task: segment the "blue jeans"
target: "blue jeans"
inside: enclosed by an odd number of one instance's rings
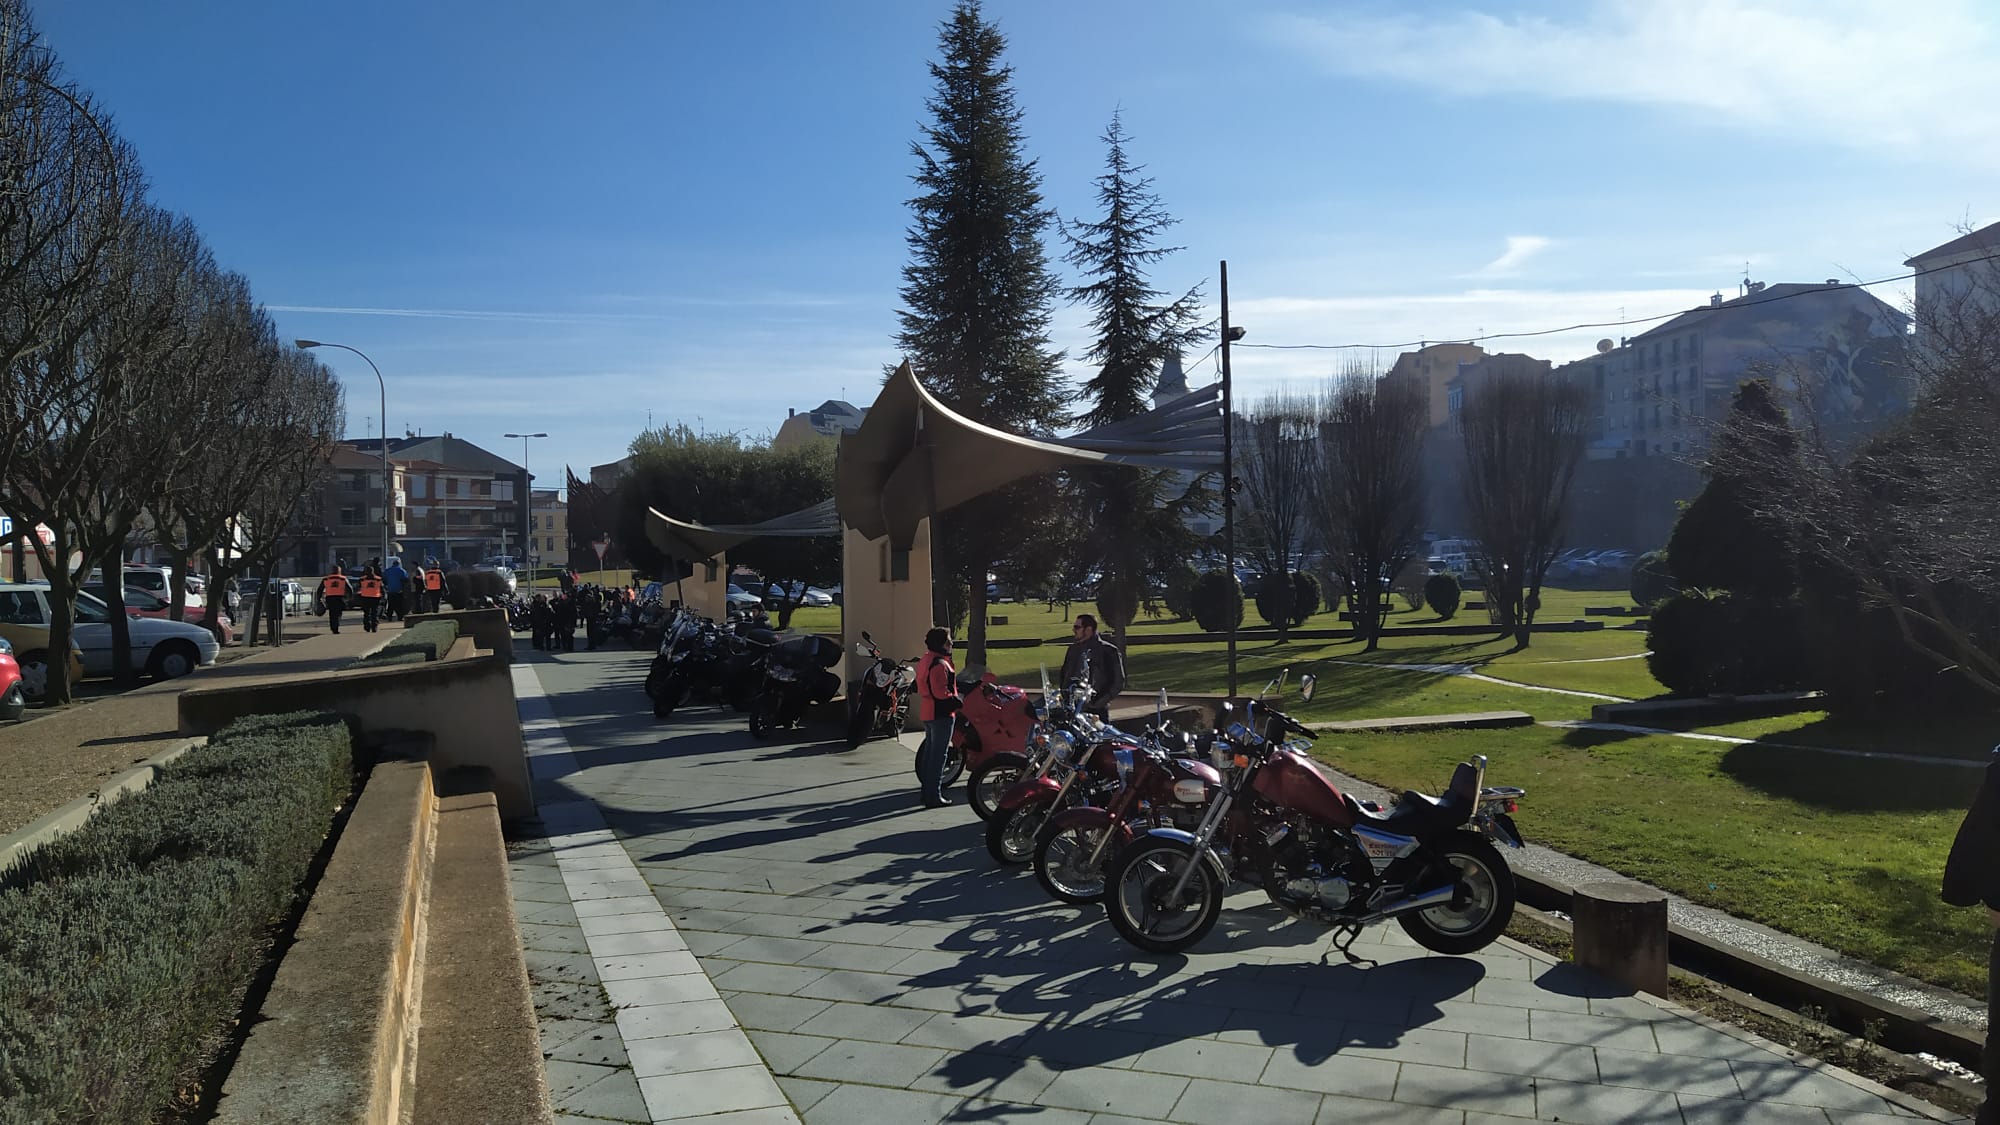
[[[922,797],[927,801],[942,800],[941,779],[954,725],[952,715],[924,722],[925,738],[917,755],[916,768]]]

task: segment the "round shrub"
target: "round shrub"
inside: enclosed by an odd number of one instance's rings
[[[1631,597],[1641,608],[1651,609],[1678,591],[1679,587],[1668,565],[1666,552],[1657,550],[1643,554],[1634,566],[1631,581]]]
[[[1428,577],[1422,588],[1422,599],[1436,611],[1440,619],[1448,620],[1455,615],[1461,600],[1461,589],[1457,578],[1448,572]]]
[[[1123,578],[1106,578],[1097,589],[1096,602],[1098,614],[1110,631],[1122,634],[1137,616],[1140,602],[1138,582]]]
[[[1715,654],[1718,638],[1724,633],[1723,622],[1724,611],[1717,601],[1696,590],[1672,595],[1653,607],[1647,637],[1649,652],[1647,663],[1652,675],[1675,695],[1704,696],[1715,690]]]
[[[1283,571],[1268,575],[1258,585],[1255,601],[1260,616],[1266,623],[1283,631],[1291,625],[1296,593],[1293,583],[1287,580],[1287,575]]]
[[[1295,571],[1292,575],[1293,601],[1290,617],[1290,626],[1300,627],[1321,608],[1322,586],[1316,576],[1304,571]]]
[[[1165,576],[1164,602],[1169,613],[1177,620],[1189,620],[1194,617],[1193,592],[1201,574],[1185,561],[1168,566]]]
[[[1211,570],[1202,574],[1195,583],[1191,596],[1191,607],[1194,619],[1203,630],[1211,632],[1226,632],[1235,627],[1240,627],[1243,618],[1244,600],[1241,585],[1234,575],[1222,570]]]
[[[1412,611],[1422,610],[1426,604],[1424,589],[1428,576],[1428,569],[1422,559],[1413,557],[1407,561],[1392,583],[1392,592],[1402,597]]]

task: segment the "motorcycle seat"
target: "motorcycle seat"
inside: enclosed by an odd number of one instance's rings
[[[1448,793],[1444,799],[1433,798],[1415,791],[1406,791],[1395,805],[1385,812],[1370,811],[1350,796],[1343,793],[1358,825],[1365,825],[1376,830],[1402,836],[1419,837],[1458,826],[1470,818],[1471,806],[1457,794]]]

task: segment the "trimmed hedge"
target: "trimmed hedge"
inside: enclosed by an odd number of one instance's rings
[[[241,720],[162,770],[150,787],[100,811],[79,829],[38,849],[0,877],[0,1123],[19,1125],[80,1121],[150,1121],[171,1101],[185,1072],[238,1015],[238,995],[261,967],[264,936],[288,912],[353,781],[350,729],[336,716],[303,713]]]
[[[459,635],[458,622],[450,620],[431,620],[405,629],[401,635],[376,652],[360,658],[351,667],[370,667],[438,660],[447,655]]]
[[[1232,573],[1220,570],[1210,570],[1202,574],[1197,580],[1190,597],[1194,618],[1200,628],[1208,632],[1226,632],[1233,627],[1240,627],[1244,614],[1244,599],[1241,583]]]

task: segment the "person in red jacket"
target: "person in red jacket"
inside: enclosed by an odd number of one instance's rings
[[[2000,1044],[1995,1041],[1995,1029],[2000,1026],[2000,747],[1995,748],[1996,758],[1987,767],[1982,783],[1952,845],[1943,874],[1942,898],[1952,906],[1983,906],[1997,935],[1989,951],[1989,1021],[1980,1070],[1986,1081],[1986,1097],[1975,1118],[1976,1125],[2000,1125],[2000,1095],[1996,1095],[1996,1084],[2000,1084]]]
[[[951,662],[952,642],[949,632],[942,627],[930,629],[925,638],[926,653],[918,661],[919,715],[925,734],[915,762],[923,807],[936,808],[950,803],[942,795],[942,773],[952,734],[955,714],[961,702],[957,693],[956,674]]]

